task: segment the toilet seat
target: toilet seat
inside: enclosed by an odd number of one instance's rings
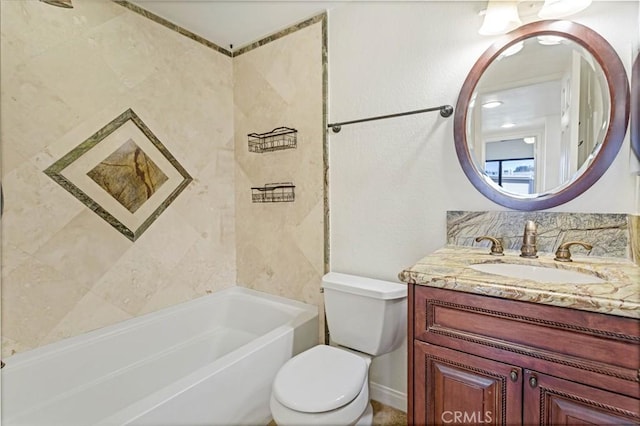
[[[300,426],[313,425],[317,426],[336,425],[353,425],[365,416],[370,405],[369,397],[368,380],[365,380],[359,393],[353,401],[339,408],[330,411],[317,413],[307,413],[293,410],[281,404],[272,393],[270,403],[270,409],[274,420],[280,426]],[[366,424],[371,424],[371,414],[367,420]]]
[[[367,396],[364,402],[368,401],[368,363],[362,358],[352,353],[333,347],[325,345],[318,345],[290,359],[279,371],[274,381],[272,396],[282,406],[301,413],[324,413],[339,409],[361,396],[365,387]]]

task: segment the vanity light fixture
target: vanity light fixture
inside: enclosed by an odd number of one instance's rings
[[[489,101],[482,104],[482,107],[488,109],[492,109],[497,107],[503,104],[503,102],[498,100],[492,100],[494,101]]]
[[[499,35],[504,34],[517,28],[522,25],[517,8],[517,1],[511,1],[489,0],[485,11],[483,24],[479,30],[479,34],[484,35]]]
[[[545,0],[543,5],[538,14],[541,19],[554,19],[563,18],[579,12],[591,5],[592,0]]]

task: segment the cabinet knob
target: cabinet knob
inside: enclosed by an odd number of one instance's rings
[[[529,383],[532,388],[534,388],[538,385],[537,377],[533,375],[529,378]]]
[[[510,377],[511,381],[516,382],[517,382],[518,378],[518,371],[514,369],[510,373]]]

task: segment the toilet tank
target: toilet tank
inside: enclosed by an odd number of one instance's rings
[[[407,286],[404,284],[333,272],[330,272],[323,277],[323,284],[326,316],[331,339],[333,343],[375,356],[390,352],[399,347],[405,339],[406,335],[407,311]]]

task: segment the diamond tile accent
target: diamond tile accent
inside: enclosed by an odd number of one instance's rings
[[[132,109],[128,109],[46,169],[45,173],[130,240],[135,241],[189,184],[193,179],[189,174]],[[97,150],[110,149],[105,154]]]
[[[169,179],[132,139],[130,139],[86,174],[132,213],[133,213]]]

